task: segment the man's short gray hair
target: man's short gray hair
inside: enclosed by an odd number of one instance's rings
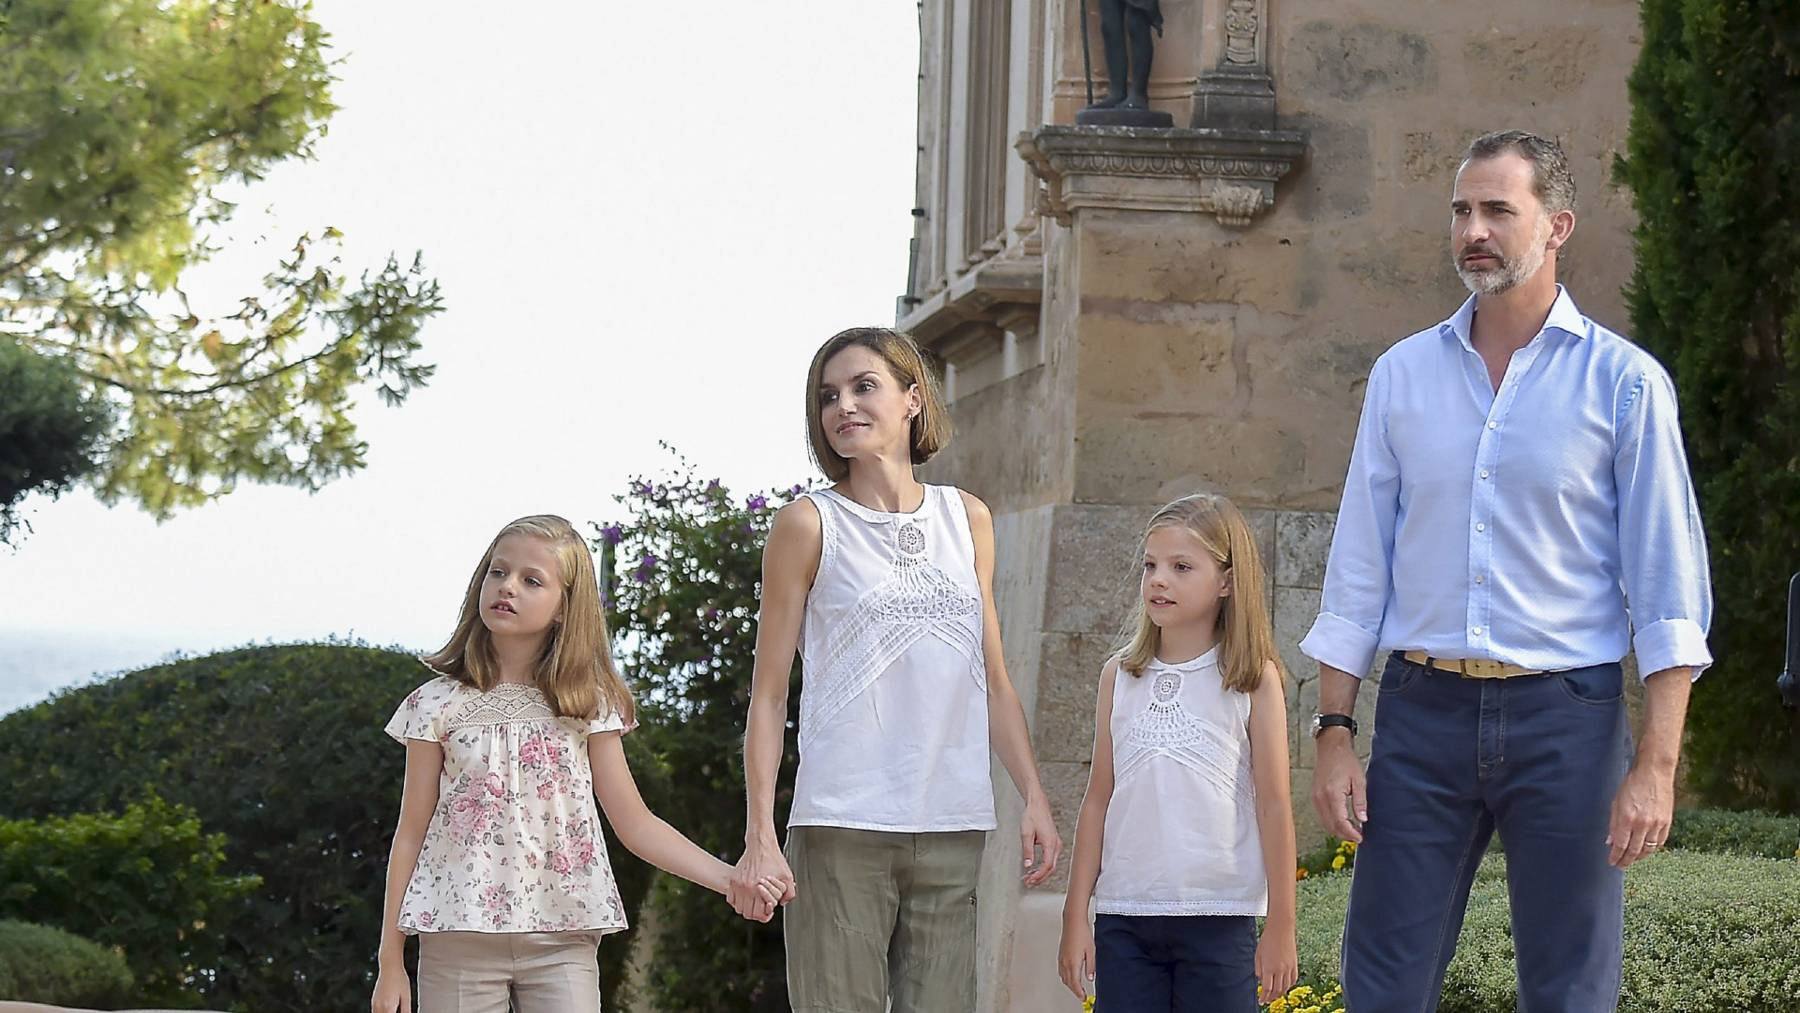
[[[1576,204],[1576,187],[1563,149],[1557,141],[1523,130],[1506,130],[1487,133],[1473,140],[1464,153],[1462,163],[1495,157],[1509,152],[1518,154],[1533,167],[1533,191],[1548,214],[1574,209]]]

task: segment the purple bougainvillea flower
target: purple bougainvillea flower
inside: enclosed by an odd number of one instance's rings
[[[600,529],[600,534],[604,542],[609,545],[616,545],[621,541],[623,533],[622,525],[614,523],[605,526]]]
[[[705,491],[710,492],[718,490],[721,486],[720,481],[716,478],[709,480]]]
[[[747,501],[747,508],[753,512],[759,512],[767,508],[767,501],[766,497],[760,494],[753,494]]]
[[[792,498],[798,498],[804,491],[804,485],[797,484],[788,489],[788,495]]]

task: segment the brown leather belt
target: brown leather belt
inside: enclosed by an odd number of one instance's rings
[[[1539,670],[1487,659],[1450,659],[1433,657],[1422,651],[1406,651],[1402,656],[1409,662],[1442,671],[1459,674],[1462,678],[1477,679],[1499,679],[1544,674],[1546,670]]]

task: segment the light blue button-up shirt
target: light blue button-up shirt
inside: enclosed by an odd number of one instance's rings
[[[1402,340],[1381,356],[1372,368],[1328,561],[1320,614],[1300,647],[1310,658],[1360,677],[1369,671],[1378,650],[1422,650],[1438,658],[1491,659],[1550,671],[1618,661],[1633,647],[1643,676],[1679,665],[1703,669],[1712,659],[1705,640],[1712,609],[1705,542],[1679,431],[1674,387],[1660,364],[1644,350],[1586,318],[1561,288],[1541,331],[1512,358],[1497,392],[1469,335],[1477,301],[1472,297],[1447,321]]]

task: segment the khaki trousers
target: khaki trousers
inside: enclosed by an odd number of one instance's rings
[[[545,933],[421,932],[418,972],[418,1013],[544,1013],[601,1013],[597,959],[598,934],[590,931]]]
[[[785,851],[796,882],[796,898],[783,909],[790,1003],[796,1013],[971,1013],[975,1010],[976,894],[985,832],[899,833],[801,825],[790,828]]]

